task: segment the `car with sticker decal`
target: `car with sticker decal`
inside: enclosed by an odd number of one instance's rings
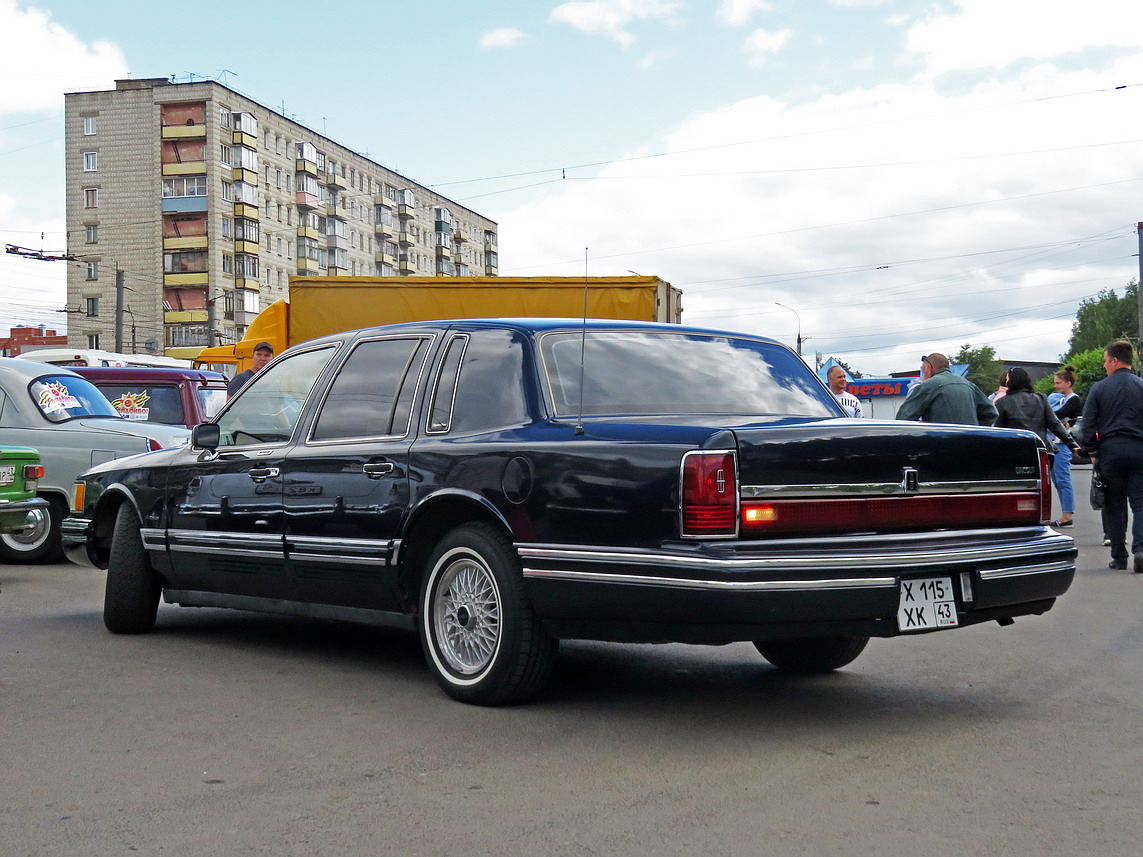
[[[1076,545],[1052,527],[1048,450],[1034,433],[1017,430],[846,418],[828,389],[791,349],[764,337],[673,325],[603,320],[473,319],[394,325],[328,336],[295,345],[263,369],[210,421],[193,429],[192,446],[94,467],[79,479],[73,511],[63,526],[69,558],[107,570],[103,620],[113,633],[142,633],[155,627],[160,599],[183,606],[224,607],[375,624],[419,632],[427,664],[443,690],[458,701],[488,705],[521,702],[541,690],[563,639],[716,644],[748,640],[772,666],[794,672],[826,672],[853,662],[872,637],[907,637],[1047,612],[1068,589],[1075,573]]]
[[[0,534],[0,560],[11,563],[48,562],[62,557],[60,524],[71,505],[76,477],[92,465],[130,455],[187,443],[189,432],[186,428],[124,420],[95,385],[68,368],[17,358],[0,358],[0,443],[24,446],[38,450],[44,473],[38,482],[36,495],[46,503],[31,511],[22,530]]]
[[[184,368],[114,367],[74,367],[73,371],[88,379],[105,394],[119,413],[128,420],[184,426],[190,428],[211,418],[227,400],[227,376],[217,372]]]

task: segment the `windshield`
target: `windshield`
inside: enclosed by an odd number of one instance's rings
[[[583,353],[583,414],[734,414],[839,417],[838,405],[810,369],[788,350],[770,343],[724,336],[640,331],[589,331],[582,343],[580,332],[545,334],[540,343],[549,389],[558,415],[568,417],[580,413],[581,357]]]
[[[93,416],[120,418],[120,414],[100,391],[87,379],[70,375],[40,377],[29,385],[30,396],[44,417],[54,423],[63,422],[73,418]]]

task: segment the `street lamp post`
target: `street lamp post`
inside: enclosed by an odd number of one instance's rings
[[[800,358],[802,355],[802,343],[811,337],[802,338],[801,329],[800,316],[796,310],[780,302],[774,302],[779,306],[785,308],[794,313],[797,320],[796,352]]]

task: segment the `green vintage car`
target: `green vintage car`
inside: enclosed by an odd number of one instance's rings
[[[27,447],[0,445],[0,533],[11,534],[20,532],[28,526],[29,513],[42,511],[47,505],[47,501],[36,497],[38,481],[43,475],[43,470],[37,450]]]

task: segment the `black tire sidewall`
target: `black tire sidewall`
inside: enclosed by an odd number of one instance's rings
[[[108,565],[104,604],[104,624],[111,632],[129,634],[149,632],[155,625],[160,588],[159,582],[143,546],[139,520],[132,506],[125,502],[117,510]]]

